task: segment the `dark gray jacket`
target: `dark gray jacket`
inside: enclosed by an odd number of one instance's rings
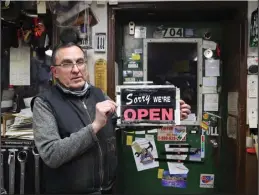
[[[80,194],[85,194],[95,192],[101,189],[109,189],[113,182],[116,174],[115,172],[117,164],[116,147],[116,142],[114,132],[114,127],[111,118],[108,121],[107,125],[96,134],[93,133],[91,124],[95,116],[95,104],[106,99],[101,90],[92,86],[88,87],[84,92],[76,94],[59,86],[54,87],[35,98],[33,105],[33,126],[35,143],[46,166],[44,166],[44,177],[46,186],[45,193]]]

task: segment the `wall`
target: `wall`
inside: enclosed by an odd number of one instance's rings
[[[98,24],[93,27],[92,30],[92,43],[93,47],[95,45],[94,38],[95,33],[101,32],[103,33],[107,33],[107,4],[103,5],[97,5],[96,1],[93,1],[91,5],[91,7],[98,20]],[[92,49],[87,51],[88,57],[88,67],[90,75],[90,81],[93,85],[94,83],[94,65],[96,60],[100,58],[107,60],[107,52],[105,53],[94,53],[94,50]],[[106,42],[106,49],[107,47],[107,40]]]

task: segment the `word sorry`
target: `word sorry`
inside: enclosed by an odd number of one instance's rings
[[[174,113],[173,108],[148,108],[146,109],[136,109],[138,110],[130,109],[126,109],[123,114],[124,118],[124,120],[155,120],[172,121],[174,118]]]
[[[129,105],[133,103],[134,101],[135,105],[137,103],[145,103],[149,104],[150,100],[151,100],[151,96],[149,95],[145,95],[137,97],[132,98],[133,94],[134,93],[131,93],[126,96],[126,97],[128,101],[127,100],[126,105]],[[152,96],[153,102],[161,103],[166,102],[171,102],[171,97],[169,96],[154,96],[153,98]]]

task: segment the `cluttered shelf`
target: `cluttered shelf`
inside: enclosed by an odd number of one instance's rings
[[[1,118],[2,116],[2,120],[1,129],[2,129],[1,134],[2,137],[10,139],[32,140],[33,140],[32,120],[32,113],[30,108],[26,108],[24,109],[20,109],[22,110],[18,113],[12,113],[10,112],[2,113]]]

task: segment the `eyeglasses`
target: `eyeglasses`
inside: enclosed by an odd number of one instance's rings
[[[64,62],[58,65],[54,65],[54,66],[58,66],[62,67],[66,69],[73,69],[74,65],[75,65],[79,68],[83,68],[87,63],[87,61],[85,60],[79,60],[75,63],[71,62]]]

